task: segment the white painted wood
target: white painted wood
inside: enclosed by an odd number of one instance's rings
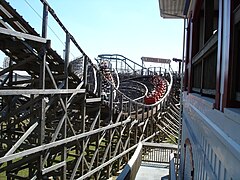
[[[194,175],[194,179],[238,179],[240,176],[240,170],[235,167],[240,167],[240,127],[238,121],[232,119],[231,113],[236,113],[228,109],[223,113],[212,108],[211,103],[207,98],[201,98],[200,96],[196,96],[191,94],[185,97],[184,105],[183,118],[183,125],[182,148],[185,141],[188,137],[191,143],[195,170]],[[183,149],[181,152],[183,156]],[[182,168],[180,166],[181,174]]]

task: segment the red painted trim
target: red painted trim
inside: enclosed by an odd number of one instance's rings
[[[234,75],[235,77],[237,72],[234,72],[234,68],[233,68],[236,64],[235,65],[235,61],[237,61],[236,57],[237,55],[235,54],[240,52],[238,51],[234,51],[235,44],[235,37],[236,39],[234,32],[235,28],[235,24],[234,20],[235,14],[233,13],[235,9],[234,9],[236,5],[232,4],[231,5],[231,28],[230,33],[231,31],[230,48],[229,62],[228,77],[227,82],[229,82],[226,88],[227,88],[228,91],[227,96],[226,107],[240,107],[240,102],[239,102],[234,99],[233,98],[231,94],[232,94],[232,84],[234,77]],[[239,20],[238,24],[240,22]],[[240,38],[240,33],[239,36]]]
[[[190,63],[189,62],[189,55],[190,51],[189,53],[190,41],[190,37],[191,25],[191,21],[192,20],[188,19],[187,33],[186,40],[186,64]]]
[[[223,23],[223,4],[222,0],[220,0],[219,3],[219,12],[218,31],[218,44],[217,61],[216,78],[216,88],[215,103],[214,107],[219,110],[220,108],[220,95],[221,97],[220,90],[221,74],[222,55],[222,39],[223,33],[222,35]]]
[[[193,79],[193,72],[192,67],[193,69],[192,63],[192,59],[196,54],[197,53],[199,52],[199,29],[200,23],[198,18],[196,21],[192,21],[191,25],[190,42],[190,46],[189,50],[190,52],[189,57],[189,61],[188,78],[189,76],[188,81],[188,93],[190,93],[192,89]]]
[[[192,80],[191,75],[191,71],[192,57],[193,41],[193,24],[190,18],[190,25],[189,40],[189,61],[187,66],[186,66],[188,73],[187,72],[188,77],[187,79],[188,89],[188,93],[190,93],[192,88],[192,84],[191,82]]]
[[[190,61],[189,59],[190,55],[190,40],[191,24],[191,19],[192,18],[188,19],[187,35],[186,36],[186,60],[185,69],[184,84],[184,89],[186,92],[187,88],[186,90],[187,86],[189,89],[188,84],[188,78],[189,80],[188,73],[188,65]]]
[[[224,88],[223,101],[223,105],[222,110],[227,107],[230,107],[230,99],[231,89],[230,91],[231,85],[231,77],[230,72],[231,74],[231,67],[230,69],[232,62],[231,64],[233,56],[232,55],[232,44],[233,26],[233,10],[233,6],[230,6],[231,10],[230,17],[227,18],[230,18],[230,34],[229,47],[229,51],[228,58],[225,59],[229,61],[225,61],[225,66],[224,83]],[[226,1],[231,5],[232,5],[231,1]]]

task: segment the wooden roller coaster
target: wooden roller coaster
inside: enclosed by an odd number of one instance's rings
[[[97,59],[99,64],[95,65],[85,53],[71,34],[57,16],[55,12],[45,0],[41,0],[44,10],[43,15],[42,36],[38,33],[5,0],[0,0],[0,49],[9,59],[9,66],[0,71],[0,172],[0,179],[47,179],[51,178],[58,179],[106,179],[117,173],[129,159],[137,146],[137,142],[161,142],[170,141],[175,144],[178,138],[179,118],[179,81],[177,76],[166,70],[147,69],[120,55],[100,55]],[[63,59],[51,46],[51,41],[47,39],[47,19],[50,14],[55,19],[66,35],[65,57]],[[74,44],[82,56],[70,62],[69,54],[70,50],[70,43]],[[154,101],[150,101],[150,96],[154,96]],[[22,76],[23,71],[26,75]]]

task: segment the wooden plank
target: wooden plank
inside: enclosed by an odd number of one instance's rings
[[[101,98],[88,98],[87,100],[86,98],[86,103],[92,103],[97,102],[101,102]]]
[[[7,156],[14,153],[16,150],[22,143],[37,126],[38,124],[38,122],[37,122],[33,124],[21,138],[12,146],[12,148],[4,155]]]
[[[166,143],[157,143],[143,142],[143,146],[152,147],[162,148],[169,149],[177,149],[178,146],[174,144]]]
[[[66,165],[66,161],[62,161],[62,162],[55,164],[47,168],[44,168],[42,171],[42,173],[43,175],[48,173],[52,171],[62,167]]]
[[[25,156],[39,152],[64,144],[81,139],[85,137],[87,137],[97,133],[121,126],[124,124],[131,122],[131,119],[129,118],[125,120],[121,122],[120,122],[97,129],[83,133],[60,140],[46,144],[33,148],[20,152],[4,157],[1,157],[0,159],[0,163],[1,163]],[[151,135],[149,138],[151,137],[152,139]]]
[[[7,89],[9,90],[0,90],[0,96],[13,95],[21,95],[26,94],[31,95],[29,94],[39,95],[43,95],[60,94],[65,94],[80,93],[84,93],[85,91],[85,89],[44,89],[46,90],[40,89],[14,89],[16,90],[12,89]]]
[[[40,37],[24,33],[16,31],[13,31],[13,30],[0,27],[0,33],[3,34],[16,37],[16,38],[23,39],[23,40],[26,39],[41,43],[45,43],[48,41],[44,38]]]

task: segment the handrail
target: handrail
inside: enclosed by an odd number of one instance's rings
[[[141,165],[142,161],[146,161],[143,158],[143,153],[145,150],[145,148],[158,148],[162,149],[171,150],[171,152],[169,155],[167,164],[168,162],[169,164],[169,176],[171,180],[176,180],[175,165],[175,160],[174,162],[175,156],[175,152],[174,154],[173,150],[177,151],[177,148],[173,147],[172,146],[168,144],[164,145],[164,143],[155,143],[143,142],[139,142],[137,147],[133,155],[126,165],[125,165],[123,170],[118,177],[117,180],[125,180],[127,179],[134,180]]]
[[[58,17],[54,10],[51,7],[46,0],[40,0],[42,3],[48,6],[48,10],[52,16],[56,21],[62,29],[66,34],[70,35],[70,39],[71,39],[73,43],[81,53],[85,56],[87,56],[86,54],[80,46],[75,39],[67,29]]]
[[[171,153],[176,152],[177,152],[177,145],[173,144],[165,143],[156,143],[144,142],[143,144],[144,148],[143,152],[144,155],[142,161],[148,162],[163,163],[168,163],[169,161],[169,157]],[[158,155],[160,154],[161,156]]]
[[[107,59],[113,60],[111,59],[115,60],[119,60],[122,61],[127,60],[136,65],[142,68],[142,69],[146,69],[148,68],[144,67],[141,65],[137,63],[130,59],[129,59],[122,55],[118,54],[101,54],[99,55],[98,56],[98,57],[104,59],[104,58]],[[122,59],[118,58],[116,57],[122,57]],[[115,59],[114,57],[115,55]],[[108,56],[110,57],[107,57]]]
[[[169,157],[169,164],[170,162],[169,169],[169,179],[172,180],[176,180],[176,175],[175,166],[174,157],[175,159],[175,154],[173,153],[171,153]]]
[[[127,179],[134,180],[141,165],[142,159],[142,150],[143,144],[140,142],[137,147],[137,148],[134,153],[132,157],[125,166],[123,170],[118,177],[117,180],[123,180]]]

